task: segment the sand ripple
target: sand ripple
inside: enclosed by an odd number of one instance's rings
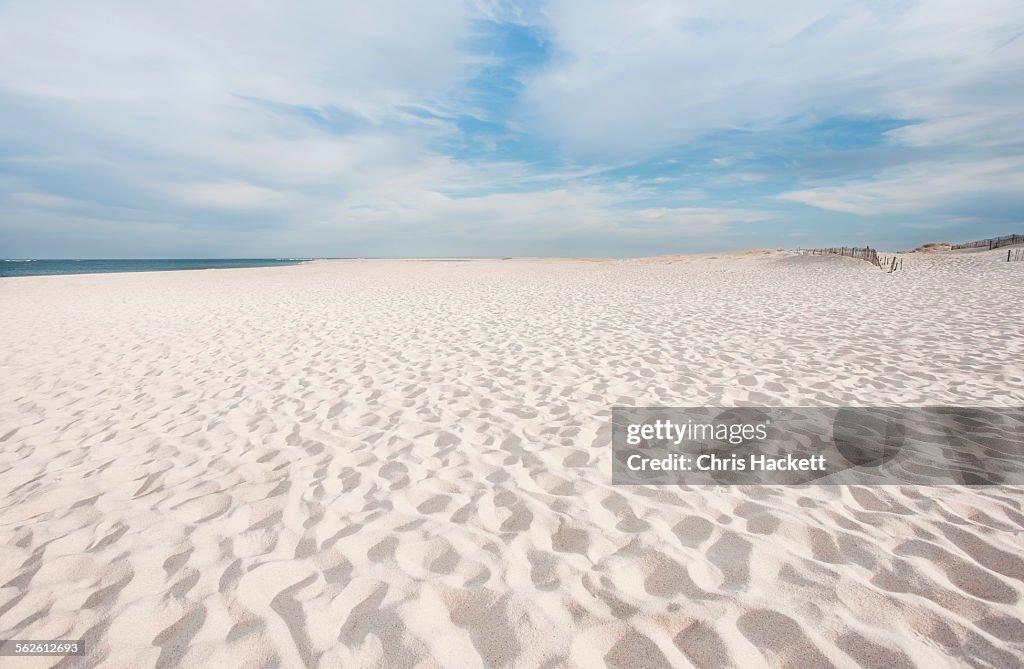
[[[862,261],[785,255],[632,261],[324,262],[294,267],[175,273],[5,279],[0,285],[0,484],[7,493],[0,502],[0,638],[86,638],[85,666],[382,666],[656,666],[1024,666],[1024,517],[1021,488],[822,487],[647,488],[610,486],[610,407],[614,404],[1022,404],[1024,400],[1024,263],[998,263],[993,253],[909,255],[905,272],[887,276]]]

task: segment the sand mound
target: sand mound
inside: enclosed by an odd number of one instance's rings
[[[913,252],[924,252],[947,251],[952,250],[952,244],[948,243],[940,243],[937,242],[933,243],[927,243],[916,248]]]

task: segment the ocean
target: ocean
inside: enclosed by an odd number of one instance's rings
[[[309,259],[278,259],[114,259],[92,260],[53,260],[49,259],[31,260],[0,260],[0,277],[103,273],[165,271],[184,270],[240,268],[291,265],[305,262]]]

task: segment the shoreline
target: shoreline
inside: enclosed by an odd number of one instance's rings
[[[30,276],[71,276],[89,274],[120,274],[177,271],[194,271],[206,269],[251,269],[265,267],[283,267],[321,262],[413,262],[458,263],[495,261],[613,263],[672,262],[705,259],[725,259],[764,256],[785,256],[804,255],[816,249],[753,248],[728,251],[683,253],[628,257],[518,256],[501,257],[435,258],[365,258],[361,257],[341,258],[223,258],[190,259],[186,258],[151,259],[0,259],[0,263],[190,263],[198,264],[215,263],[254,263],[223,266],[195,267],[173,267],[146,269],[100,270],[72,272],[68,271],[10,275],[3,272],[4,265],[0,265],[0,278],[22,278]],[[930,248],[935,245],[926,245],[907,251],[880,251],[887,255],[911,256],[917,254],[973,255],[991,252],[995,250],[981,247],[967,248]],[[835,254],[816,254],[822,258],[843,257]],[[1011,247],[1005,246],[999,250]]]
[[[0,278],[21,278],[35,276],[76,276],[92,274],[120,274],[164,272],[195,271],[213,269],[236,269],[269,268],[298,265],[313,261],[311,259],[246,258],[240,259],[52,259],[3,260],[0,266]]]

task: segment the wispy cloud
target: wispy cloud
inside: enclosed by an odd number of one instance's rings
[[[983,161],[939,163],[931,161],[905,168],[883,171],[872,178],[846,182],[839,185],[824,185],[782,193],[778,198],[798,202],[822,209],[864,215],[924,212],[958,214],[956,204],[971,199],[986,199],[995,200],[1010,198],[1016,202],[1017,222],[1024,211],[1024,158],[997,158]]]
[[[980,234],[1011,221],[1024,168],[1024,90],[1013,84],[1024,72],[1024,7],[1012,1],[926,2],[896,5],[796,2],[782,10],[759,3],[651,2],[406,2],[306,3],[300,11],[288,2],[139,4],[121,0],[37,0],[0,4],[0,209],[1,256],[187,255],[396,255],[625,254],[772,244],[800,232],[812,208],[821,231],[899,214],[901,231],[944,220]]]

